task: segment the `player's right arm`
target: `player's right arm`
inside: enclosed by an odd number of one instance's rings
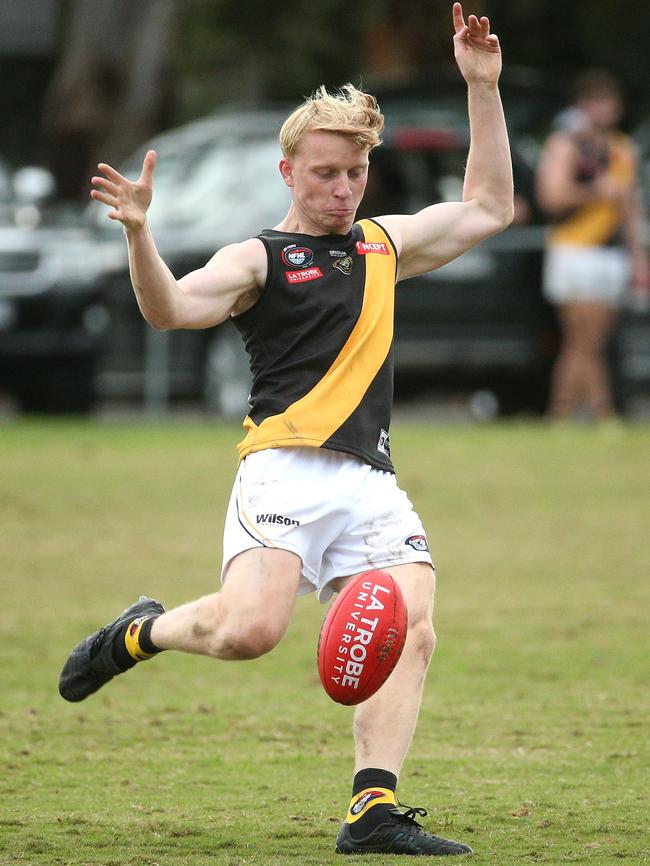
[[[203,267],[177,280],[159,255],[146,216],[152,197],[152,181],[156,160],[155,151],[149,150],[145,157],[140,177],[135,181],[129,181],[107,164],[100,163],[98,167],[105,177],[93,176],[91,196],[114,209],[107,215],[123,224],[128,246],[130,275],[138,304],[146,321],[157,329],[186,328],[205,328],[221,323],[232,313],[240,313],[255,303],[266,278],[267,258],[262,242],[255,238],[223,248]]]

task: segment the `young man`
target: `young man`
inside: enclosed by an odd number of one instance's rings
[[[554,222],[547,234],[543,290],[547,299],[556,306],[562,334],[562,343],[552,376],[549,415],[557,420],[570,418],[576,410],[586,409],[594,419],[603,420],[616,414],[607,358],[608,342],[615,327],[618,310],[629,286],[642,296],[650,289],[650,265],[647,251],[645,215],[638,180],[638,159],[632,140],[618,129],[624,109],[620,85],[608,71],[595,69],[583,72],[574,83],[574,98],[570,107],[561,113],[559,126],[545,144],[538,171],[538,199]]]
[[[251,356],[253,383],[246,437],[239,447],[241,460],[226,519],[222,590],[168,612],[158,603],[144,597],[113,622],[77,645],[63,669],[59,690],[67,700],[80,701],[129,667],[166,648],[227,659],[250,659],[272,650],[287,629],[296,593],[315,589],[323,602],[351,577],[370,568],[385,568],[400,582],[408,606],[409,636],[397,669],[378,693],[357,707],[354,724],[356,763],[351,806],[337,838],[337,851],[427,855],[468,854],[470,847],[427,834],[413,818],[424,810],[398,810],[395,795],[397,778],[416,723],[424,679],[434,646],[432,620],[434,572],[421,522],[405,494],[396,485],[388,443],[392,388],[393,301],[395,281],[437,268],[509,224],[513,210],[512,178],[506,128],[497,86],[501,65],[498,37],[490,34],[488,18],[464,17],[460,3],[453,4],[456,60],[468,85],[472,141],[468,159],[463,202],[435,204],[412,216],[392,215],[354,223],[366,184],[370,149],[379,144],[383,121],[374,98],[348,85],[335,97],[322,88],[287,119],[280,134],[283,156],[278,167],[293,196],[287,217],[274,229],[219,251],[206,266],[176,282],[158,254],[145,217],[151,199],[155,152],[147,152],[140,178],[133,184],[102,163],[91,196],[114,209],[108,215],[125,226],[133,286],[143,315],[156,328],[204,328],[233,317]]]

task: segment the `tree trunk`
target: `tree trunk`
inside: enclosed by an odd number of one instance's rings
[[[88,193],[89,180],[98,161],[118,162],[167,123],[171,101],[170,51],[174,18],[174,0],[80,0],[74,0],[70,8],[70,18],[62,55],[46,99],[43,119],[49,164],[56,178],[60,197],[66,199],[85,197]]]

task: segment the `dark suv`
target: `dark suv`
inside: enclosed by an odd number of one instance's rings
[[[115,248],[112,244],[97,245],[84,222],[82,208],[38,205],[15,196],[10,175],[8,185],[0,186],[0,381],[0,389],[9,393],[23,410],[41,412],[88,412],[94,404],[97,392],[95,380],[96,368],[108,322],[108,315],[103,303],[102,271],[104,263]],[[40,170],[24,168],[22,176],[28,179]]]

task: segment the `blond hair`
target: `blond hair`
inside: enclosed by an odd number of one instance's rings
[[[290,157],[295,153],[301,139],[306,132],[318,130],[334,132],[350,136],[357,147],[361,150],[371,150],[382,142],[380,136],[384,126],[384,119],[374,96],[359,90],[349,83],[342,86],[337,93],[329,93],[324,86],[320,87],[297,108],[285,121],[280,132],[280,144],[285,157]]]

